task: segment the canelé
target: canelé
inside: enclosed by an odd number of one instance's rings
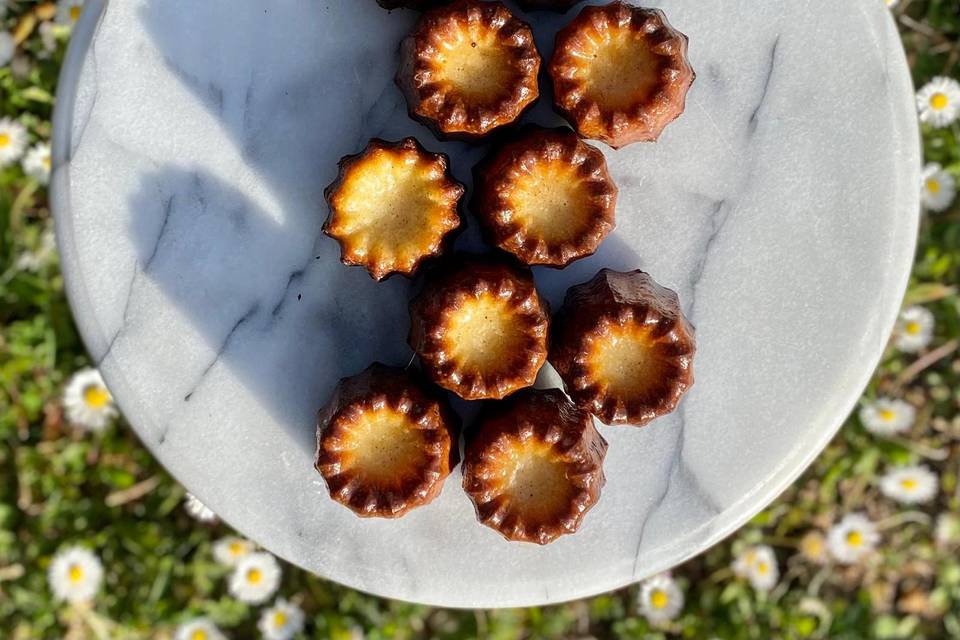
[[[549,65],[549,74],[553,82],[556,108],[570,121],[581,136],[603,141],[615,148],[639,141],[655,141],[666,126],[683,112],[687,92],[695,76],[687,57],[687,37],[672,27],[661,10],[636,7],[619,1],[602,6],[588,6],[566,27],[557,34],[553,56]]]
[[[512,15],[502,3],[477,0],[459,0],[451,4],[437,7],[424,13],[412,32],[402,41],[397,82],[406,98],[410,115],[430,127],[439,137],[470,140],[481,137],[500,127],[513,123],[538,97],[537,77],[541,61],[529,26]]]
[[[676,293],[659,285],[647,274],[641,271],[619,272],[603,268],[592,280],[569,289],[555,320],[549,360],[563,380],[567,392],[576,404],[608,424],[629,424],[641,426],[658,416],[671,412],[693,383],[694,329],[682,312]]]
[[[419,357],[423,370],[435,383],[465,399],[498,399],[532,384],[547,355],[549,315],[547,306],[538,295],[529,269],[500,259],[457,256],[441,266],[427,276],[422,292],[411,302],[409,343]]]
[[[315,467],[324,478],[331,497],[361,516],[398,517],[412,509],[430,502],[440,493],[444,481],[458,461],[459,422],[442,395],[416,373],[375,363],[358,375],[342,379],[318,416]]]
[[[562,267],[577,259],[592,254],[613,227],[617,189],[609,174],[602,152],[584,142],[568,128],[548,129],[531,127],[524,130],[519,137],[494,150],[475,170],[475,192],[473,208],[490,242],[514,255],[524,264]]]
[[[481,415],[477,432],[468,442],[464,457],[463,486],[475,506],[479,520],[508,539],[546,544],[563,534],[575,533],[586,513],[598,500],[605,481],[602,465],[608,445],[595,427],[591,414],[577,408],[560,390],[528,390],[520,392],[501,402],[489,403]]]
[[[411,275],[424,260],[442,253],[451,234],[461,223],[458,207],[465,188],[451,177],[446,155],[428,152],[412,137],[396,142],[372,139],[361,153],[345,157],[339,162],[339,177],[324,191],[330,212],[322,230],[340,244],[343,264],[364,266],[375,280],[381,280],[395,273]]]

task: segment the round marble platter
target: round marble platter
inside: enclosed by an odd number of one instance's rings
[[[362,269],[339,265],[337,245],[319,232],[327,211],[322,196],[341,156],[358,151],[370,137],[417,136],[428,148],[450,153],[454,174],[466,183],[485,147],[441,142],[409,119],[393,79],[398,42],[416,20],[414,11],[382,11],[373,0],[295,1],[88,0],[68,51],[55,118],[53,197],[63,268],[76,320],[91,354],[139,437],[178,480],[236,529],[283,558],[339,583],[388,597],[460,608],[537,605],[581,597],[627,585],[695,555],[734,531],[790,484],[823,448],[854,405],[884,348],[907,282],[918,222],[919,142],[908,70],[896,30],[881,0],[811,0],[801,3],[725,0],[715,7],[679,0],[653,1],[688,38],[696,77],[684,114],[654,143],[603,150],[620,191],[617,229],[595,255],[561,271],[535,270],[539,288],[556,309],[569,285],[586,280],[600,268],[643,269],[677,292],[697,331],[696,383],[678,410],[642,429],[602,427],[610,444],[603,495],[578,532],[545,547],[509,542],[477,523],[456,470],[435,502],[398,520],[360,519],[330,500],[313,464],[315,413],[340,377],[358,372],[374,360],[404,366],[412,357],[405,340],[410,282],[398,277],[377,285]],[[549,58],[555,32],[577,12],[529,14],[542,55]],[[526,120],[552,126],[561,124],[547,93]],[[461,246],[477,245],[476,224],[470,219]],[[556,385],[556,375],[547,367],[538,384]],[[468,419],[477,407],[457,403]]]

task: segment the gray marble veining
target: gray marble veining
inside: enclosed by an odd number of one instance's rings
[[[606,428],[608,485],[580,532],[544,548],[506,542],[476,522],[455,473],[436,502],[397,521],[361,520],[329,500],[312,463],[314,413],[339,377],[361,370],[370,360],[407,364],[407,281],[373,282],[361,269],[339,266],[336,244],[319,233],[326,211],[321,192],[334,176],[338,157],[359,150],[369,137],[416,136],[429,148],[450,153],[454,174],[466,182],[484,147],[440,142],[409,118],[393,81],[397,43],[414,21],[413,12],[380,10],[372,0],[252,2],[165,0],[90,0],[69,52],[56,113],[53,186],[58,235],[70,297],[83,337],[134,429],[172,473],[227,521],[280,556],[334,580],[389,597],[453,606],[481,607],[541,604],[583,596],[625,585],[700,552],[745,522],[799,474],[831,437],[864,386],[884,346],[905,286],[916,233],[919,149],[909,76],[895,28],[880,0],[724,1],[720,9],[676,0],[653,1],[690,40],[690,55],[697,74],[684,115],[656,143],[604,151],[620,192],[617,230],[595,255],[561,271],[536,269],[537,286],[556,308],[569,285],[588,279],[599,267],[642,268],[678,292],[698,332],[697,383],[678,411],[642,429]],[[572,15],[532,14],[539,49],[549,57],[554,32]],[[545,95],[528,119],[546,125],[560,124]],[[473,221],[460,242],[475,247],[478,236]],[[546,369],[540,383],[556,384],[556,374]]]

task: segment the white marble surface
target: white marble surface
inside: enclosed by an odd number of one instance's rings
[[[56,115],[54,195],[59,239],[70,298],[86,344],[141,439],[181,482],[236,528],[279,555],[330,579],[384,596],[451,606],[508,606],[555,602],[613,589],[674,565],[723,538],[774,498],[818,454],[853,405],[882,351],[905,286],[916,233],[919,147],[907,68],[895,29],[881,0],[723,0],[721,8],[677,0],[654,1],[688,37],[697,75],[685,114],[655,143],[605,151],[620,192],[617,229],[597,255],[561,272],[537,271],[538,284],[555,305],[568,285],[586,279],[602,266],[645,269],[678,292],[698,330],[697,383],[679,410],[641,430],[606,428],[608,485],[579,533],[544,548],[507,542],[476,522],[456,472],[436,502],[397,521],[360,520],[329,499],[312,465],[314,414],[336,380],[376,359],[400,365],[408,362],[405,280],[375,284],[362,270],[339,265],[336,244],[319,233],[326,210],[321,190],[334,177],[338,157],[357,151],[368,138],[416,134],[428,148],[450,152],[455,173],[465,181],[483,149],[438,141],[408,118],[393,79],[396,46],[415,14],[382,11],[373,0],[288,1],[90,0],[69,52]],[[549,55],[555,30],[573,15],[534,14],[538,45]],[[544,125],[559,124],[546,99],[529,116]]]

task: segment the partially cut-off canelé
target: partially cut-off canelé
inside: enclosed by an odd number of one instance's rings
[[[609,174],[602,152],[584,142],[568,128],[547,129],[529,126],[516,138],[496,149],[475,170],[475,191],[473,209],[491,243],[511,253],[525,264],[562,267],[577,259],[593,254],[607,234],[614,228],[617,189]]]
[[[555,321],[549,360],[563,380],[567,393],[580,408],[593,414],[606,424],[642,426],[657,417],[673,411],[693,382],[693,361],[695,350],[694,328],[685,318],[675,292],[659,285],[647,274],[641,271],[619,272],[603,268],[591,281],[570,288]]]
[[[424,260],[440,255],[445,249],[452,232],[460,226],[459,203],[465,188],[451,176],[445,154],[427,152],[413,137],[397,142],[372,139],[361,153],[342,158],[338,178],[324,191],[330,212],[322,230],[340,244],[343,264],[364,266],[375,280],[381,280],[395,273],[411,276]]]
[[[537,78],[541,61],[529,25],[513,16],[502,3],[477,0],[459,0],[451,4],[437,7],[425,12],[413,30],[402,42],[400,56],[401,61],[396,80],[406,98],[410,115],[430,127],[439,137],[470,140],[482,137],[496,129],[515,122],[539,96]]]
[[[553,56],[549,65],[549,74],[553,82],[556,108],[570,121],[582,137],[604,141],[616,149],[636,141],[655,141],[664,128],[684,111],[687,92],[695,77],[687,57],[687,37],[672,27],[661,10],[636,7],[619,1],[602,6],[588,6],[566,27],[557,34]]]
[[[530,270],[502,259],[456,256],[453,260],[441,265],[427,277],[423,290],[410,304],[411,326],[408,341],[419,357],[423,370],[436,384],[468,400],[499,399],[533,383],[547,356],[549,315],[546,303],[538,296]]]
[[[577,530],[586,513],[597,501],[605,481],[602,465],[608,445],[596,429],[591,414],[579,409],[559,390],[529,390],[520,392],[503,401],[487,404],[481,414],[476,434],[468,441],[463,464],[463,487],[475,505],[479,520],[510,540],[546,544],[565,534],[572,534]]]
[[[331,497],[360,516],[394,518],[431,501],[440,493],[444,481],[458,461],[459,421],[442,395],[417,373],[375,363],[358,375],[342,379],[318,416],[315,467],[324,478]]]

